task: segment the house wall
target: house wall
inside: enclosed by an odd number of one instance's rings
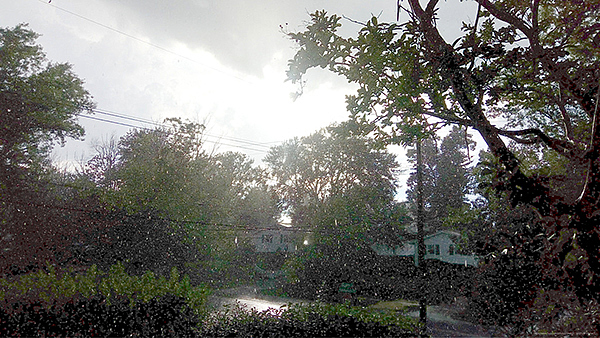
[[[466,255],[458,254],[456,245],[449,234],[441,232],[424,239],[426,250],[425,259],[435,259],[453,264],[465,264],[465,266],[478,266],[478,258],[473,255]]]
[[[295,252],[297,248],[297,244],[295,240],[295,235],[292,231],[278,230],[265,230],[257,232],[253,237],[253,241],[256,252]]]
[[[434,259],[453,264],[458,264],[468,266],[478,266],[479,261],[478,257],[471,255],[463,255],[457,253],[457,247],[449,233],[441,232],[436,234],[426,237],[424,241],[426,250],[424,259]],[[417,263],[416,248],[416,241],[411,241],[401,246],[392,247],[379,244],[375,244],[371,246],[372,248],[377,254],[385,256],[414,256],[415,264]]]

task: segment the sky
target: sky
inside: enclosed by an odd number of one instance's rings
[[[267,153],[269,148],[291,138],[306,136],[333,123],[346,120],[345,95],[354,93],[356,86],[325,70],[310,70],[306,77],[307,82],[301,97],[294,101],[291,94],[298,90],[298,86],[286,81],[285,70],[298,47],[281,31],[300,32],[315,10],[322,10],[352,19],[343,21],[342,34],[354,36],[361,26],[351,21],[365,22],[375,15],[382,21],[396,21],[396,0],[302,0],[119,0],[0,0],[0,25],[8,28],[23,22],[42,36],[37,40],[51,61],[72,63],[74,72],[85,81],[85,88],[90,92],[102,113],[80,117],[80,124],[87,130],[84,141],[70,141],[63,147],[56,148],[53,155],[55,163],[71,169],[94,155],[93,145],[125,135],[131,126],[148,127],[169,117],[176,117],[206,124],[206,149],[211,152],[234,151],[245,153],[258,164]],[[441,2],[439,25],[449,42],[458,36],[462,22],[474,19],[476,8],[471,1],[461,2],[455,0]],[[409,169],[401,149],[394,147],[403,168]],[[401,20],[408,18],[406,13],[401,13]]]

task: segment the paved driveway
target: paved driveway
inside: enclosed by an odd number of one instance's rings
[[[427,306],[427,332],[433,337],[502,337],[506,336],[493,329],[486,328],[479,325],[456,319],[456,312],[449,306]],[[406,314],[411,317],[419,318],[419,312],[418,309],[415,311],[411,311]]]

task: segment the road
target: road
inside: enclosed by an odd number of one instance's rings
[[[427,306],[427,333],[432,337],[504,337],[504,335],[493,329],[489,329],[482,326],[461,320],[456,318],[456,312],[449,306]],[[415,318],[419,318],[419,311],[417,310],[408,312],[407,315]]]

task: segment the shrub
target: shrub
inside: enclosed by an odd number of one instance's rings
[[[134,304],[129,298],[121,297],[114,298],[109,303],[104,295],[95,295],[89,298],[83,298],[48,307],[39,302],[30,303],[19,306],[19,311],[7,312],[0,313],[1,328],[0,332],[1,336],[117,336],[140,335],[145,337],[154,336],[194,336],[201,320],[182,297],[167,294],[163,296],[153,298],[147,302],[138,302]]]
[[[417,326],[414,320],[386,312],[375,312],[363,308],[337,304],[337,305],[315,303],[290,305],[287,310],[274,310],[259,312],[255,310],[250,311],[241,307],[237,307],[213,316],[201,332],[202,337],[353,337],[414,337]]]
[[[132,333],[147,335],[174,333],[181,334],[195,330],[207,313],[208,289],[203,287],[193,287],[187,277],[180,278],[177,269],[173,268],[169,279],[162,276],[157,278],[151,271],[140,277],[128,275],[120,263],[111,267],[108,274],[103,273],[93,266],[84,273],[65,272],[59,275],[51,265],[47,269],[10,279],[0,279],[0,318],[3,330],[0,335],[59,335],[79,333],[83,335],[124,335]]]

